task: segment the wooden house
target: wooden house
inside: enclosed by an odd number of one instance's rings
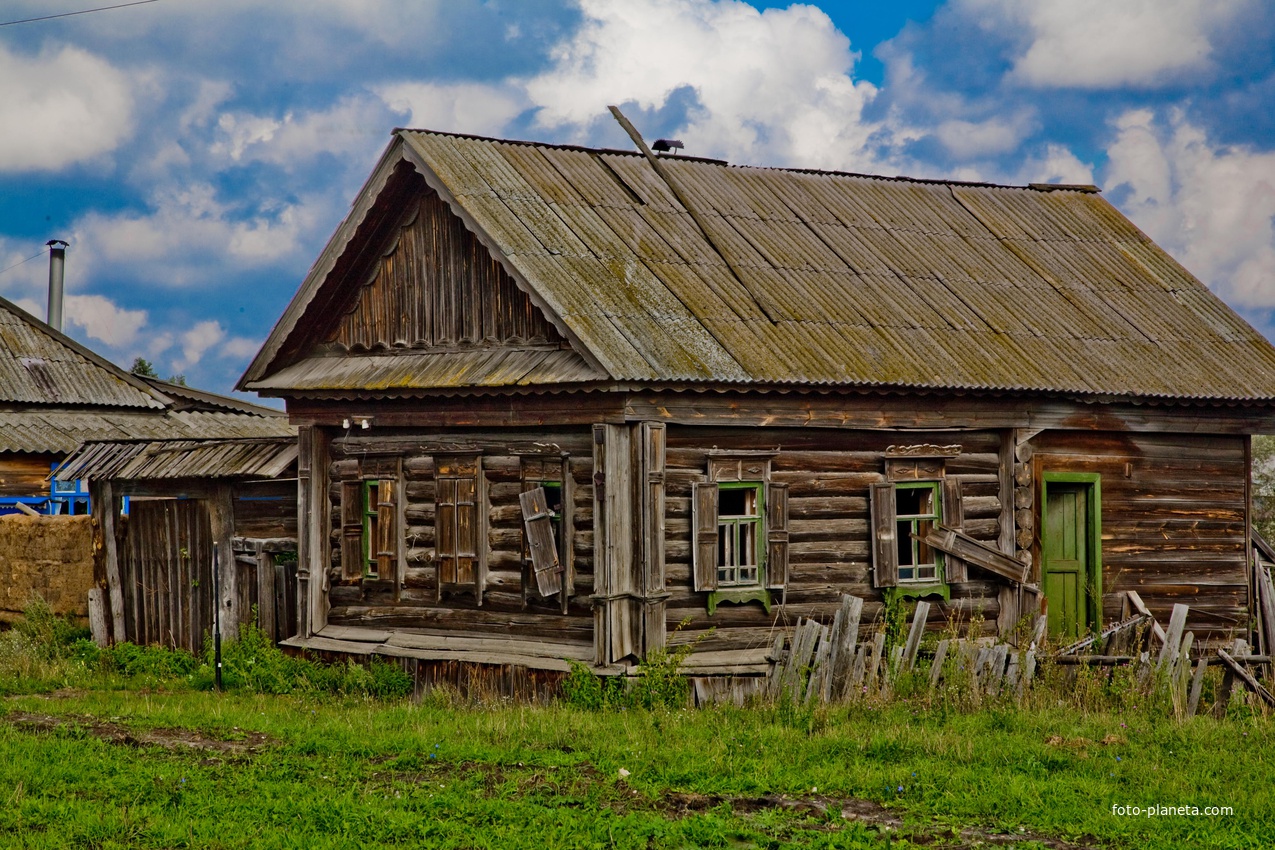
[[[298,647],[561,670],[571,658],[619,673],[656,647],[699,641],[686,669],[697,674],[762,672],[776,632],[803,617],[830,618],[843,592],[866,598],[865,624],[909,597],[933,600],[932,618],[982,619],[989,634],[1046,605],[1054,633],[1074,636],[1118,617],[1122,590],[1136,590],[1161,620],[1174,602],[1189,601],[1194,633],[1214,640],[1247,630],[1251,603],[1249,437],[1275,426],[1275,349],[1089,186],[1014,187],[730,165],[710,160],[400,130],[239,385],[283,400],[300,433]]]

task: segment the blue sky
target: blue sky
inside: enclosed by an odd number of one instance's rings
[[[396,125],[627,148],[629,143],[605,109],[618,102],[648,138],[678,136],[692,153],[741,163],[992,181],[1097,183],[1117,206],[1268,337],[1275,335],[1275,5],[1263,0],[853,0],[808,4],[731,0],[274,0],[157,0],[153,3],[0,29],[0,270],[41,252],[48,238],[68,239],[66,331],[124,366],[143,355],[164,375],[185,374],[193,385],[226,392],[249,361],[341,219]],[[0,273],[0,294],[43,316],[48,263],[41,257]],[[70,0],[5,0],[0,22],[108,5]]]

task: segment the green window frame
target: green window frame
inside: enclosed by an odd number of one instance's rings
[[[765,511],[764,496],[764,482],[719,482],[718,489],[717,587],[722,588],[742,588],[765,586],[766,547],[763,536]]]
[[[942,521],[942,484],[938,481],[894,482],[894,491],[898,580],[898,584],[938,584],[944,581],[944,555],[927,544],[922,539]]]

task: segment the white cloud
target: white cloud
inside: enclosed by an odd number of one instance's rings
[[[390,121],[385,106],[375,97],[362,95],[342,98],[326,109],[298,113],[288,112],[279,117],[245,112],[225,112],[217,118],[215,136],[209,152],[233,162],[265,162],[291,169],[325,154],[364,159],[388,142]]]
[[[1176,110],[1163,121],[1147,110],[1126,111],[1115,123],[1118,136],[1108,151],[1107,192],[1124,197],[1120,207],[1153,238],[1234,306],[1257,309],[1275,308],[1275,153],[1217,144]]]
[[[962,159],[1004,154],[1015,150],[1036,127],[1032,113],[1028,111],[1008,116],[995,116],[979,122],[957,119],[945,121],[939,124],[935,131],[938,140],[955,156]]]
[[[122,308],[102,295],[67,295],[64,302],[66,323],[80,326],[90,338],[97,340],[112,348],[119,348],[133,345],[142,329],[147,324],[148,314],[146,310],[133,310]]]
[[[225,330],[218,321],[208,320],[197,323],[189,330],[180,335],[181,357],[174,361],[174,366],[178,369],[184,369],[199,362],[207,350],[222,341],[226,335]]]
[[[379,87],[375,91],[394,112],[410,115],[407,124],[412,127],[484,135],[496,135],[529,105],[526,95],[516,86],[473,83],[441,84],[422,82],[402,82]]]
[[[112,152],[133,132],[134,80],[104,60],[73,46],[45,51],[33,57],[10,52],[0,45],[0,156],[0,171],[56,170]]]
[[[1083,162],[1071,151],[1061,144],[1050,143],[1037,155],[1028,158],[1022,165],[1017,175],[1011,182],[1022,184],[1036,183],[1095,184],[1093,165]]]
[[[180,372],[202,362],[207,354],[211,354],[213,359],[245,360],[256,354],[261,341],[240,337],[228,337],[227,332],[220,322],[213,320],[206,320],[196,324],[178,336],[181,351],[181,355],[172,361],[173,367]]]
[[[611,122],[604,105],[635,102],[640,109],[659,110],[689,91],[695,95],[677,132],[686,138],[689,153],[723,156],[733,161],[866,169],[873,161],[867,142],[877,127],[863,118],[863,110],[876,94],[875,86],[850,77],[857,56],[823,11],[804,4],[762,12],[738,0],[581,0],[585,23],[552,53],[552,68],[524,82],[542,127],[571,130],[581,138],[599,121]]]
[[[1015,57],[1012,78],[1031,87],[1113,88],[1122,86],[1157,87],[1209,69],[1213,63],[1213,36],[1250,4],[1249,0],[1047,0],[958,0],[957,9],[993,31],[1022,27],[1029,33],[1023,50]]]
[[[241,269],[275,262],[295,254],[303,237],[315,228],[318,204],[278,204],[272,209],[244,213],[219,200],[211,185],[196,183],[185,187],[160,190],[150,212],[111,214],[91,212],[75,225],[76,247],[89,265],[103,264],[117,273],[126,270],[140,280],[168,285],[185,285],[208,280],[208,274],[236,267]]]

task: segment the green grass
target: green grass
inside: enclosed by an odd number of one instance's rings
[[[966,827],[1011,833],[1021,830],[1085,844],[1122,847],[1266,847],[1275,844],[1275,808],[1269,782],[1275,735],[1267,720],[1175,722],[1145,715],[1081,715],[1069,709],[957,713],[893,706],[815,712],[798,724],[775,709],[584,711],[563,706],[482,708],[437,701],[416,705],[361,699],[171,691],[143,693],[116,690],[7,698],[0,746],[0,847],[198,847],[850,847],[901,846]],[[93,723],[108,721],[142,736],[145,730],[196,730],[218,742],[264,735],[250,752],[105,742]],[[1232,806],[1230,817],[1116,817],[1111,805]],[[906,822],[901,833],[841,818],[843,804],[871,800]],[[39,731],[12,719],[20,712],[70,718],[66,725]],[[791,802],[786,807],[749,801],[778,795]]]
[[[952,673],[951,682],[932,694],[922,674],[901,678],[892,701],[825,708],[781,703],[753,708],[678,709],[686,692],[673,654],[624,690],[575,670],[566,690],[576,704],[478,706],[437,693],[418,704],[403,698],[411,681],[394,665],[330,665],[284,656],[253,629],[225,648],[227,693],[212,693],[210,658],[124,644],[104,651],[85,642],[81,633],[36,607],[22,626],[0,638],[0,847],[609,847],[664,848],[984,846],[990,835],[1024,835],[1088,846],[1146,848],[1275,846],[1275,804],[1271,790],[1275,725],[1252,706],[1233,704],[1227,719],[1174,720],[1164,692],[1139,690],[1130,669],[1113,676],[1046,665],[1023,707],[1008,697],[977,697]],[[1231,806],[1228,816],[1117,816],[1112,806]]]

